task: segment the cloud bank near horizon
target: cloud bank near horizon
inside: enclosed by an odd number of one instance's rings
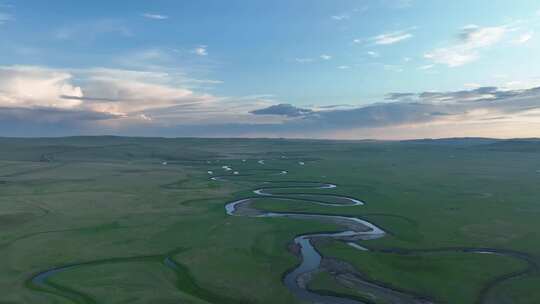
[[[300,107],[272,100],[273,96],[250,96],[238,97],[216,96],[190,88],[185,77],[173,76],[167,73],[100,68],[81,70],[70,70],[28,66],[0,66],[0,136],[44,136],[112,134],[116,135],[232,137],[294,137],[317,138],[407,138],[461,136],[486,136],[497,137],[520,136],[538,136],[531,126],[540,122],[540,87],[516,90],[505,90],[494,87],[483,87],[467,90],[444,92],[408,92],[390,93],[381,102],[358,106],[322,106]],[[523,130],[518,134],[509,134],[508,129]],[[521,128],[525,123],[530,127]]]

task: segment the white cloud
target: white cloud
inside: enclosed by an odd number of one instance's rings
[[[0,67],[0,106],[5,107],[21,107],[25,108],[38,107],[53,107],[63,109],[70,109],[79,106],[82,102],[76,99],[70,100],[64,100],[59,96],[68,95],[76,97],[83,97],[82,89],[72,83],[73,75],[69,72],[38,67],[14,66],[12,67]]]
[[[464,26],[459,34],[459,41],[452,46],[436,49],[425,54],[424,57],[431,60],[436,63],[444,64],[450,67],[457,67],[474,61],[478,59],[481,51],[482,50],[490,47],[501,41],[509,29],[505,26],[481,27],[474,25]]]
[[[148,109],[157,108],[195,102],[201,102],[208,99],[206,97],[197,95],[189,89],[175,86],[175,81],[168,73],[134,71],[110,69],[91,69],[79,73],[84,79],[82,86],[83,94],[93,102],[87,104],[92,110],[126,115],[133,112],[144,111]]]
[[[477,83],[465,83],[464,86],[465,88],[470,89],[476,89],[482,87],[482,85]]]
[[[500,41],[508,30],[507,26],[481,27],[474,25],[470,25],[463,27],[460,36],[463,43],[467,44],[467,46],[471,48],[475,48],[488,47]]]
[[[143,120],[146,121],[152,121],[153,119],[147,115],[145,114],[139,114],[139,116],[138,117]]]
[[[531,79],[527,79],[515,80],[507,81],[501,84],[501,88],[507,90],[522,90],[535,87],[540,87],[540,78],[529,78]]]
[[[172,125],[193,123],[197,124],[236,123],[247,121],[250,111],[277,102],[267,96],[219,97],[189,88],[185,83],[186,79],[183,74],[177,74],[166,71],[113,69],[103,68],[75,69],[59,69],[31,66],[0,66],[0,122],[12,119],[29,123],[37,121],[61,121],[76,125],[91,120],[95,122],[97,128],[107,125],[118,127],[128,127],[134,124]],[[255,123],[265,123],[276,122],[276,118],[259,120]]]
[[[39,108],[43,107],[58,109],[83,110],[125,116],[153,109],[182,105],[194,106],[217,100],[217,98],[207,94],[199,94],[181,86],[173,76],[167,73],[99,68],[66,70],[29,66],[5,66],[0,68],[0,107],[23,108]]]
[[[199,56],[207,56],[208,54],[207,48],[209,48],[205,45],[201,45],[193,50],[193,53]]]
[[[373,51],[368,51],[367,54],[368,55],[373,58],[379,58],[380,56],[381,55],[377,52]]]
[[[350,15],[346,14],[343,14],[339,15],[335,15],[331,16],[332,19],[338,21],[343,21],[349,19],[350,19]]]
[[[513,43],[518,44],[524,44],[530,41],[533,37],[533,33],[531,30],[530,32],[522,33],[518,38],[513,41]]]
[[[476,60],[478,56],[477,52],[466,49],[458,48],[441,48],[433,51],[429,53],[426,53],[424,57],[433,61],[436,63],[439,63],[447,65],[450,67],[457,67]]]
[[[393,32],[390,32],[381,34],[371,38],[371,39],[375,44],[380,45],[389,45],[393,44],[409,39],[413,37],[413,34],[410,33],[406,31],[397,31]]]
[[[160,20],[165,20],[169,18],[168,16],[160,14],[150,13],[143,13],[142,16],[149,19]]]
[[[332,59],[332,56],[325,54],[324,54],[319,57],[323,60],[328,60]]]
[[[337,68],[343,70],[351,69],[350,68],[350,66],[346,65],[340,65],[342,66],[338,66]]]
[[[313,58],[311,57],[301,57],[293,59],[298,63],[303,64],[318,62],[323,61],[328,61],[334,58],[333,57],[333,56],[326,54],[322,54],[318,56]]]
[[[433,68],[434,68],[435,65],[431,64],[427,65],[424,65],[417,68],[420,70],[429,70]]]

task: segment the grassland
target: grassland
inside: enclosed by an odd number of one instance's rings
[[[273,180],[326,181],[339,185],[333,193],[359,198],[366,202],[365,206],[334,208],[295,201],[260,200],[255,205],[266,210],[306,212],[359,216],[391,232],[387,237],[361,243],[376,252],[361,252],[338,242],[326,242],[320,249],[325,256],[347,261],[369,278],[401,289],[423,294],[443,303],[475,303],[486,284],[500,276],[527,267],[521,261],[499,256],[457,253],[398,255],[378,251],[389,248],[415,250],[456,247],[497,248],[524,252],[535,260],[540,259],[540,241],[538,217],[540,213],[540,142],[532,140],[513,141],[463,140],[396,142],[352,142],[268,140],[123,138],[115,137],[75,137],[56,139],[0,139],[0,303],[299,303],[281,282],[282,275],[299,261],[286,250],[291,239],[298,234],[339,229],[333,225],[288,219],[260,219],[226,216],[223,204],[248,195],[268,176],[256,174],[225,183],[210,181],[207,170],[228,175],[221,167],[228,164],[241,173],[263,168],[287,169],[288,176],[272,176]],[[539,278],[537,272],[499,284],[487,297],[493,303],[536,303],[540,302]],[[338,284],[329,274],[320,273],[309,288],[335,294],[366,297]],[[76,263],[84,264],[51,277],[46,288],[31,283],[30,278],[44,270]],[[169,257],[175,267],[166,264]]]

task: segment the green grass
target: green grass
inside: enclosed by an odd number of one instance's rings
[[[336,183],[339,187],[333,190],[311,190],[306,192],[345,195],[365,200],[366,205],[354,207],[328,207],[297,201],[258,200],[255,206],[268,210],[350,215],[367,219],[391,233],[387,237],[362,243],[373,249],[396,248],[421,249],[458,246],[503,248],[525,252],[536,259],[540,258],[540,237],[535,231],[539,230],[540,199],[540,157],[537,144],[504,142],[339,142],[282,140],[168,139],[103,137],[75,137],[55,139],[0,139],[0,297],[0,303],[72,303],[54,294],[36,291],[25,284],[33,274],[60,265],[89,262],[86,266],[61,273],[49,280],[56,286],[80,292],[101,303],[299,303],[281,283],[282,275],[299,261],[286,250],[294,235],[319,231],[337,231],[339,227],[306,220],[230,217],[224,213],[224,204],[238,198],[255,195],[250,191],[261,186],[264,180],[287,181],[320,181]],[[428,295],[447,303],[473,303],[483,284],[500,275],[523,267],[521,262],[505,257],[454,253],[409,256],[360,252],[337,242],[331,242],[321,249],[324,254],[346,260],[370,277],[400,288]],[[538,275],[511,280],[500,285],[490,297],[510,299],[518,304],[539,302]],[[258,174],[254,176],[233,178],[229,182],[209,181],[208,169],[224,175],[223,165],[230,165],[241,173],[263,168],[287,169],[290,174],[283,176]],[[340,286],[326,275],[320,274],[311,284],[315,290],[361,297],[366,296]],[[179,268],[175,271],[163,264],[161,258],[179,248],[184,249],[172,255]],[[159,256],[151,261],[114,260],[142,256]],[[299,192],[305,190],[288,189],[279,192]],[[264,167],[256,162],[261,159],[267,160]],[[307,161],[305,167],[298,164],[299,160]],[[91,263],[112,260],[116,263]]]
[[[475,303],[483,287],[493,279],[505,274],[525,269],[528,265],[524,262],[507,257],[483,254],[447,252],[406,255],[361,252],[351,247],[341,243],[336,243],[320,248],[324,256],[333,257],[348,261],[357,269],[372,280],[385,283],[395,288],[410,291],[433,298],[443,303]]]

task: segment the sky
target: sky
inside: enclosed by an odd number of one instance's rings
[[[540,2],[532,0],[457,0],[453,1],[425,0],[167,0],[142,1],[0,0],[0,136],[27,137],[84,135],[107,135],[189,137],[276,137],[344,139],[397,139],[459,137],[540,137]]]

